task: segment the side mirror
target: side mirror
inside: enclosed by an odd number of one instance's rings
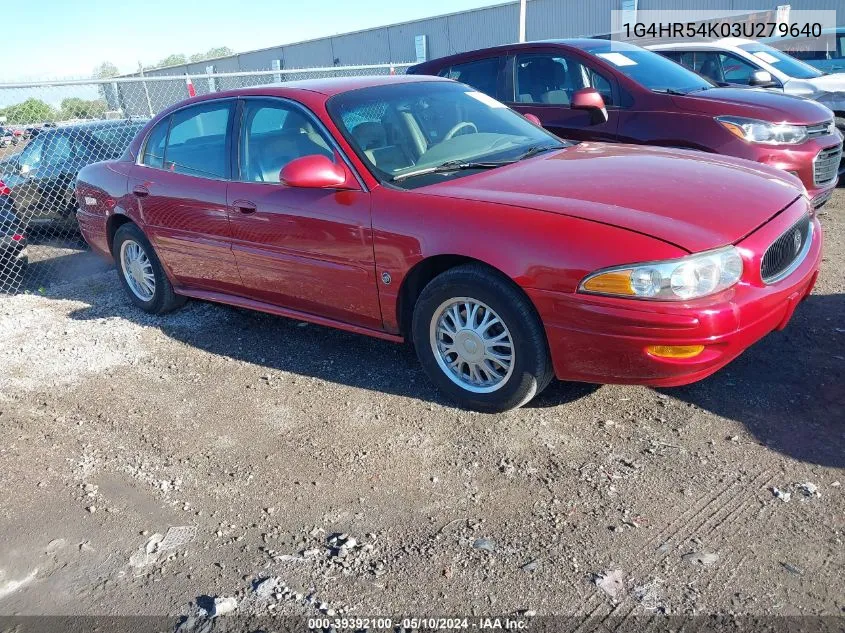
[[[335,163],[324,155],[308,155],[293,160],[284,166],[280,172],[280,182],[288,186],[303,188],[320,188],[351,189],[356,188],[347,183],[352,178],[342,163]]]
[[[753,72],[750,80],[749,85],[759,87],[771,87],[775,85],[772,75],[768,71],[762,70],[758,70]]]
[[[527,120],[535,125],[542,127],[542,124],[540,119],[535,115],[530,113],[523,114],[523,116],[526,120]]]
[[[571,100],[571,108],[589,111],[591,115],[591,124],[595,125],[608,122],[608,115],[606,107],[602,97],[598,91],[593,88],[584,88],[573,92]]]

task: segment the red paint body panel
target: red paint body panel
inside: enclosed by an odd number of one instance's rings
[[[145,232],[177,285],[194,286],[210,290],[235,291],[242,285],[232,248],[232,234],[228,214],[226,181],[204,178],[137,165],[132,170],[129,180],[130,196],[135,188],[141,188],[148,193],[137,199],[138,212]]]
[[[736,137],[715,120],[715,116],[733,116],[806,125],[819,123],[832,119],[832,112],[817,102],[765,91],[740,88],[716,88],[683,96],[654,92],[628,77],[612,64],[588,51],[602,45],[601,41],[576,39],[509,45],[456,54],[422,63],[409,69],[410,74],[435,75],[453,65],[494,56],[510,56],[527,53],[565,54],[597,70],[609,79],[623,99],[621,105],[608,107],[608,122],[596,125],[589,112],[555,104],[508,102],[509,106],[518,111],[535,115],[548,130],[563,138],[689,148],[746,159],[796,173],[812,198],[825,195],[837,185],[835,181],[819,188],[813,180],[813,160],[820,150],[836,146],[842,142],[835,132],[794,145],[766,145],[747,142]]]
[[[292,188],[281,184],[214,181],[135,165],[135,159],[90,165],[79,174],[80,227],[93,248],[107,255],[110,222],[121,215],[132,220],[150,237],[178,292],[399,341],[403,336],[399,302],[404,283],[416,266],[435,256],[456,255],[484,262],[513,280],[533,302],[545,327],[556,375],[560,379],[669,385],[689,383],[717,370],[769,331],[784,326],[799,301],[812,289],[821,259],[821,228],[815,219],[812,247],[800,267],[783,280],[768,286],[760,280],[760,259],[768,246],[810,208],[795,179],[777,170],[726,157],[709,157],[687,151],[585,143],[502,167],[410,190],[382,184],[361,163],[326,112],[328,95],[353,87],[427,79],[377,77],[346,81],[324,80],[288,88],[259,88],[212,96],[265,95],[291,98],[311,110],[335,138],[362,185],[350,190]],[[591,272],[614,265],[675,258],[728,244],[738,245],[746,268],[741,283],[715,296],[689,303],[655,302],[578,294],[578,284]],[[644,352],[647,345],[706,343],[702,356],[684,360],[657,359]],[[129,152],[137,156],[143,131]],[[134,195],[136,187],[144,187],[147,195]],[[380,280],[384,272],[391,276],[389,285]]]
[[[370,195],[361,191],[290,188],[271,183],[233,183],[229,184],[229,202],[248,199],[257,207],[255,212],[245,214],[230,206],[232,246],[243,283],[243,294],[259,301],[281,305],[303,312],[318,314],[377,330],[382,324],[376,283],[370,219]]]

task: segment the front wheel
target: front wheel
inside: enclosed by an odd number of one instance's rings
[[[134,304],[148,313],[159,314],[170,311],[184,304],[186,299],[175,294],[172,286],[151,244],[141,230],[135,224],[127,223],[118,228],[114,238],[112,250],[121,283]]]
[[[414,344],[424,370],[437,387],[461,405],[484,412],[501,412],[522,406],[543,390],[553,377],[545,334],[535,310],[523,293],[511,281],[482,265],[471,264],[450,269],[430,282],[424,289],[415,305],[412,329]]]

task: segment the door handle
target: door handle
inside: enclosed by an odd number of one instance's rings
[[[149,195],[149,190],[145,186],[141,185],[137,185],[132,189],[132,193],[137,197],[144,197]]]
[[[256,212],[257,208],[256,204],[252,202],[245,200],[235,200],[232,206],[243,214],[250,214]]]

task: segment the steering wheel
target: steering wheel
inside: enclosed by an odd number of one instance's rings
[[[478,133],[477,127],[473,122],[462,121],[453,126],[447,133],[444,137],[444,141],[448,140],[454,137],[461,129],[466,128],[471,128],[474,133]]]

